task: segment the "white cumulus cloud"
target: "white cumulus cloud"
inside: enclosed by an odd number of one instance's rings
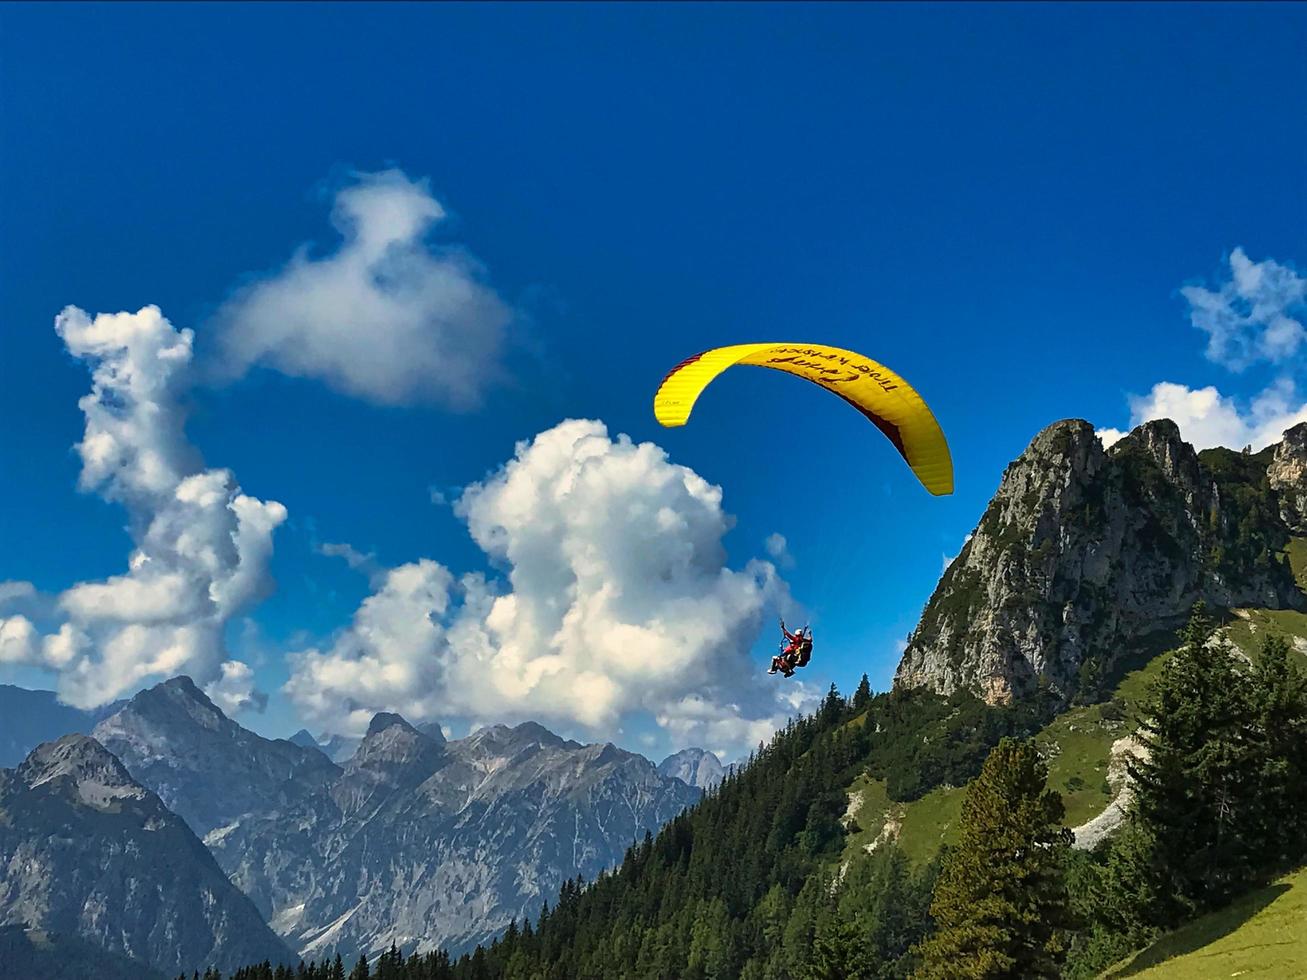
[[[218,676],[204,688],[205,694],[228,716],[244,710],[264,711],[267,701],[266,694],[256,690],[252,667],[242,662],[229,660],[220,664]]]
[[[1098,427],[1095,432],[1104,448],[1109,448],[1128,434],[1128,430],[1123,430],[1111,427]]]
[[[316,259],[302,246],[278,273],[239,290],[215,317],[226,369],[237,375],[260,363],[292,376],[318,378],[340,391],[380,404],[431,403],[457,408],[475,405],[483,392],[500,374],[499,356],[512,311],[486,283],[480,265],[462,249],[427,244],[427,233],[447,216],[425,182],[412,180],[398,170],[358,175],[356,182],[338,192],[331,220],[344,239],[333,253]]]
[[[39,637],[32,623],[24,616],[17,615],[6,617],[0,617],[0,664],[11,663],[29,663],[38,657]]]
[[[226,663],[222,634],[227,622],[271,589],[267,568],[274,530],[287,516],[281,504],[261,501],[242,493],[229,470],[205,469],[184,435],[184,396],[192,358],[192,331],[175,329],[155,306],[135,312],[91,316],[71,306],[56,318],[56,329],[70,353],[92,367],[92,391],[78,402],[87,420],[83,438],[76,447],[82,460],[81,487],[126,507],[134,546],[123,573],[101,581],[77,583],[57,598],[62,625],[39,642],[11,620],[4,624],[10,638],[5,657],[23,649],[23,659],[57,671],[60,697],[83,708],[102,704],[151,679],[189,672],[200,682],[225,683],[228,691],[248,667]]]
[[[437,563],[424,560],[392,570],[331,648],[296,654],[287,692],[309,719],[330,730],[358,733],[376,710],[389,709],[424,720],[494,721],[531,718],[584,727],[596,734],[613,733],[632,712],[652,718],[678,740],[749,748],[793,713],[799,688],[767,684],[748,658],[767,609],[786,600],[786,587],[768,561],[752,561],[741,569],[728,568],[722,539],[733,521],[721,507],[721,490],[685,467],[674,465],[657,445],[610,437],[602,422],[572,420],[519,444],[515,456],[499,472],[463,491],[455,510],[491,561],[507,571],[503,583],[469,575],[459,580]]]

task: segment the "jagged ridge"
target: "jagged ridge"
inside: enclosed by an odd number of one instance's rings
[[[1145,423],[1105,451],[1090,424],[1068,419],[1045,428],[1006,470],[997,492],[965,547],[943,576],[908,643],[894,680],[897,687],[927,687],[942,693],[968,688],[993,703],[1028,694],[1040,683],[1067,697],[1147,636],[1177,626],[1199,598],[1220,609],[1244,606],[1302,610],[1307,604],[1282,554],[1293,533],[1301,532],[1307,497],[1307,423],[1289,431],[1283,444],[1253,456],[1220,449],[1197,454],[1169,419]]]
[[[483,728],[468,738],[447,742],[437,724],[412,725],[395,713],[379,713],[342,767],[333,765],[318,748],[260,738],[230,721],[186,679],[175,679],[142,693],[100,728],[122,746],[126,767],[145,785],[158,785],[204,839],[217,861],[282,936],[307,956],[383,949],[394,940],[407,948],[473,945],[553,899],[563,881],[579,874],[589,878],[617,861],[629,843],[699,799],[699,790],[658,774],[650,761],[609,744],[585,745],[561,738],[536,723]]]

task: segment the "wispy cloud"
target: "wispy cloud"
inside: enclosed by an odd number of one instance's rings
[[[768,555],[782,568],[792,568],[794,564],[794,559],[789,551],[787,539],[779,533],[772,533],[766,538],[764,545]]]
[[[1258,362],[1281,364],[1295,357],[1307,338],[1307,333],[1300,319],[1307,294],[1307,279],[1290,266],[1268,259],[1254,263],[1241,248],[1235,248],[1229,258],[1229,277],[1214,289],[1194,284],[1180,289],[1188,304],[1191,322],[1208,336],[1207,357],[1232,371],[1241,371]]]
[[[374,552],[363,553],[346,543],[324,543],[317,546],[318,553],[327,557],[335,557],[343,559],[350,568],[367,576],[374,584],[383,576],[385,571],[377,561]]]

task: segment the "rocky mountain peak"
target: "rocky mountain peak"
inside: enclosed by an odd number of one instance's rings
[[[133,781],[124,765],[93,738],[71,735],[38,746],[16,771],[0,770],[0,923],[25,923],[38,930],[53,930],[139,960],[171,976],[213,966],[226,970],[267,958],[275,962],[291,959],[289,952],[263,922],[253,904],[228,880],[198,838],[149,790]],[[5,965],[0,954],[0,974],[8,976]]]
[[[321,747],[316,739],[305,729],[301,728],[287,739],[291,743],[302,747],[316,749],[321,751]]]
[[[416,726],[418,730],[432,740],[444,744],[447,740],[441,725],[437,722],[433,721],[420,724]]]
[[[1000,486],[966,545],[946,570],[909,641],[895,678],[896,687],[928,687],[942,693],[967,688],[991,702],[1005,702],[1044,684],[1065,697],[1090,682],[1144,637],[1176,627],[1200,597],[1214,607],[1307,608],[1307,601],[1281,556],[1294,529],[1289,517],[1307,512],[1285,488],[1300,485],[1302,454],[1292,445],[1276,450],[1280,464],[1271,478],[1266,455],[1251,456],[1222,449],[1196,453],[1170,419],[1144,423],[1105,451],[1089,423],[1067,419],[1045,428],[1005,470]]]
[[[44,785],[65,787],[72,798],[97,809],[106,809],[117,799],[127,798],[142,799],[147,792],[134,782],[125,767],[96,741],[90,737],[73,734],[38,746],[18,768],[17,777],[32,790]]]
[[[1295,534],[1307,535],[1307,422],[1303,422],[1287,430],[1281,443],[1276,447],[1273,458],[1267,469],[1267,475],[1270,486],[1280,494],[1281,514],[1282,518]]]
[[[1198,455],[1192,446],[1183,440],[1178,425],[1170,419],[1158,419],[1142,424],[1113,446],[1110,452],[1117,455],[1136,446],[1154,461],[1167,479],[1181,489],[1193,490],[1201,484],[1200,465]]]
[[[97,724],[91,735],[120,760],[135,780],[154,789],[165,803],[202,836],[239,818],[243,813],[299,798],[340,771],[322,752],[286,741],[264,739],[227,718],[188,677],[176,677],[139,693],[120,710]]]
[[[408,731],[415,732],[417,731],[398,714],[387,712],[380,712],[375,714],[364,737],[371,737],[381,733],[393,726],[401,726]]]
[[[689,785],[706,791],[716,787],[724,778],[727,770],[715,754],[704,749],[696,747],[691,747],[677,752],[664,759],[657,767],[658,772],[665,777],[677,779]]]
[[[127,706],[141,716],[162,722],[189,722],[212,731],[220,731],[234,725],[188,676],[180,675],[142,691],[129,701]]]
[[[419,782],[437,769],[444,760],[444,745],[412,726],[398,714],[383,712],[375,715],[362,742],[346,766],[346,772],[358,778],[348,782],[346,796],[354,801],[351,805],[356,806],[380,787],[392,787]]]
[[[511,729],[513,740],[524,743],[535,743],[543,746],[556,747],[562,747],[568,744],[565,740],[540,724],[533,721],[528,721],[520,724]]]

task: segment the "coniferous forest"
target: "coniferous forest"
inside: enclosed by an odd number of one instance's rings
[[[442,952],[405,955],[395,948],[374,960],[243,968],[231,980],[550,980],[617,977],[754,978],[758,980],[917,977],[921,978],[1090,977],[1163,933],[1307,859],[1307,684],[1284,638],[1268,634],[1250,664],[1236,656],[1200,603],[1139,711],[1140,739],[1149,751],[1130,768],[1136,790],[1126,824],[1094,852],[1072,851],[1059,796],[1046,788],[1047,771],[1030,736],[1050,714],[1047,703],[992,708],[963,693],[945,698],[915,690],[873,695],[865,679],[848,700],[832,688],[817,712],[793,721],[703,801],[630,848],[622,864],[595,882],[570,881],[534,921],[514,923],[498,941],[455,960]],[[909,800],[941,784],[970,782],[962,807],[958,844],[917,868],[892,841],[843,862],[845,788],[863,771],[886,780],[893,799]]]

